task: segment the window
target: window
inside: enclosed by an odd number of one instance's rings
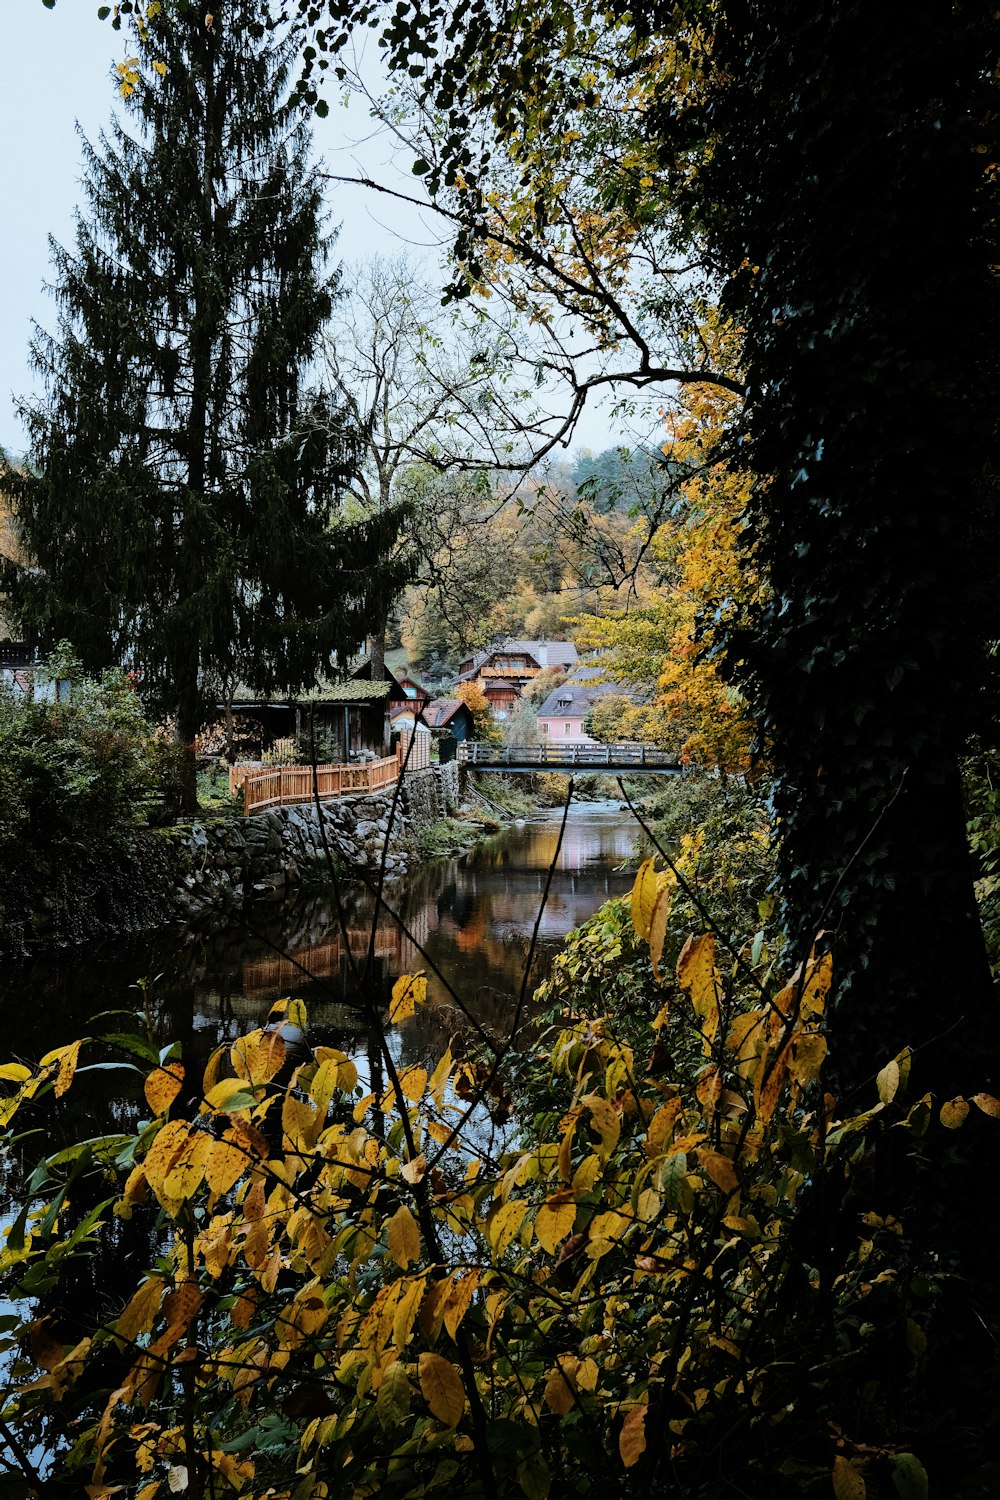
[[[546,720],[540,723],[540,731],[542,735],[549,735],[549,724]]]
[[[572,731],[572,726],[570,722],[565,722],[564,727],[564,735],[568,736]]]

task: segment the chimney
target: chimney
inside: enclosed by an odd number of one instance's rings
[[[536,644],[535,654],[541,669],[545,669],[548,664],[548,647],[547,642],[543,639]]]

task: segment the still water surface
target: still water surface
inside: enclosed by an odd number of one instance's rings
[[[218,1042],[264,1023],[273,1000],[293,993],[307,1000],[314,1039],[362,1056],[366,1050],[357,975],[368,949],[373,901],[353,885],[343,892],[350,959],[331,897],[306,896],[285,906],[257,908],[245,924],[207,933],[174,930],[52,953],[0,975],[6,1057],[36,1058],[55,1045],[89,1033],[129,1029],[125,1016],[92,1022],[97,1014],[115,1009],[135,1010],[141,999],[135,983],[146,979],[159,1044],[180,1040],[192,1060],[206,1056]],[[482,1024],[500,1026],[521,986],[526,952],[558,841],[561,810],[553,810],[487,839],[466,856],[420,864],[386,893],[406,931],[383,912],[375,931],[372,982],[383,1000],[396,974],[423,969],[429,972],[429,1000],[424,1019],[407,1023],[396,1042],[403,1062],[426,1050],[430,1034],[445,1035],[457,1020],[448,984]],[[614,803],[585,803],[572,806],[540,927],[541,957],[608,898],[628,890],[636,862],[637,824]],[[113,1074],[101,1080],[106,1093]]]

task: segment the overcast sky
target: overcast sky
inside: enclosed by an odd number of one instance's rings
[[[126,54],[126,35],[97,20],[97,0],[60,0],[51,12],[38,0],[0,0],[0,141],[0,202],[2,206],[2,280],[0,284],[0,445],[15,455],[24,448],[24,434],[15,412],[15,397],[34,391],[27,355],[32,320],[54,327],[54,304],[42,287],[49,277],[48,235],[67,245],[73,240],[73,210],[80,198],[81,152],[76,123],[91,140],[110,121],[118,92],[108,73]],[[337,254],[352,261],[378,253],[397,254],[405,248],[426,261],[430,275],[438,275],[442,255],[433,218],[361,189],[331,187],[330,206],[334,222],[341,224]],[[372,137],[370,123],[360,105],[345,111],[332,97],[329,117],[313,122],[316,148],[330,172],[349,175],[359,172],[408,192],[416,183],[403,162],[394,167],[387,144]],[[606,415],[598,411],[586,417],[577,434],[577,445],[599,449],[621,440]]]

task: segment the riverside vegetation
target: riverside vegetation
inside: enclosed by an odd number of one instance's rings
[[[384,1004],[356,975],[387,1082],[372,1094],[349,1056],[328,1046],[303,1055],[304,1002],[281,1001],[267,1026],[216,1048],[201,1076],[190,1076],[176,1046],[159,1047],[147,1011],[135,1028],[97,1034],[0,1068],[8,1182],[22,1194],[2,1252],[7,1359],[0,1417],[13,1493],[290,1497],[461,1495],[721,1494],[925,1497],[940,1443],[928,1455],[919,1374],[949,1295],[949,1268],[910,1237],[906,1196],[887,1214],[872,1168],[896,1140],[931,1172],[945,1169],[957,1130],[997,1129],[1000,1101],[978,1087],[972,1060],[967,1093],[947,1100],[909,1094],[910,1051],[875,1060],[865,1096],[838,1103],[827,1085],[825,1024],[832,960],[818,950],[795,964],[762,927],[742,945],[687,921],[705,911],[697,880],[700,840],[688,836],[676,861],[643,861],[632,889],[574,932],[535,997],[549,1029],[516,1032],[529,995],[530,958],[510,1042],[403,1064],[386,1037],[426,1001],[425,975],[400,974]],[[115,1066],[141,1083],[147,1118],[127,1130],[37,1150],[81,1073]],[[59,1296],[73,1261],[142,1224],[148,1267],[87,1315]],[[494,1132],[514,1104],[517,1126]]]

